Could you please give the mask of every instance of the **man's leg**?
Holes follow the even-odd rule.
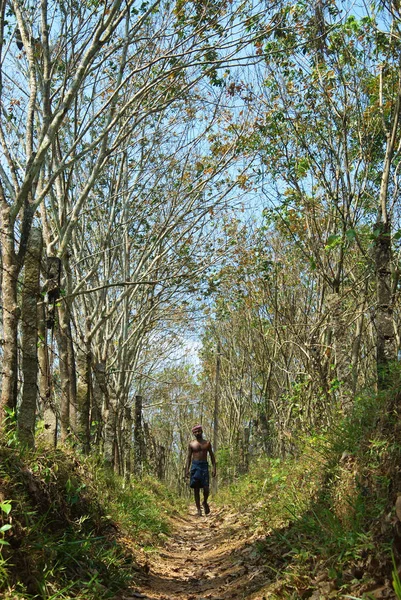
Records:
[[[205,511],[205,515],[209,514],[210,513],[210,509],[208,504],[207,502],[209,495],[209,490],[210,492],[209,486],[205,486],[203,489],[203,495],[204,499],[203,502],[203,506]]]
[[[194,494],[196,506],[198,514],[198,516],[202,516],[200,501],[200,489],[199,487],[195,487],[194,490]]]

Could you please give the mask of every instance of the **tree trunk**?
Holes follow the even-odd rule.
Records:
[[[130,479],[131,471],[131,448],[132,432],[133,422],[132,415],[130,406],[125,408],[124,423],[124,433],[123,437],[124,451],[124,478],[126,483],[129,483]]]
[[[45,307],[44,303],[40,303],[38,307],[38,332],[40,341],[38,347],[39,375],[39,394],[41,405],[40,410],[43,416],[44,426],[43,438],[46,444],[56,447],[57,439],[57,413],[53,396],[52,382],[50,376],[50,368],[47,339],[47,330],[45,326]]]
[[[356,325],[356,331],[354,339],[352,345],[352,358],[351,362],[352,368],[352,396],[356,395],[358,387],[358,379],[359,367],[360,351],[362,339],[363,330],[364,326],[364,313],[366,300],[365,299],[362,311],[358,318]]]
[[[164,481],[166,476],[166,450],[165,446],[161,445],[158,445],[157,462],[157,475],[159,479],[159,480]]]
[[[58,309],[59,321],[59,325],[56,329],[57,335],[57,342],[59,353],[59,362],[61,389],[60,408],[60,436],[61,442],[65,442],[70,433],[70,390],[68,348],[68,341],[66,333],[68,330],[67,326],[65,306],[63,302],[60,302]]]
[[[217,453],[218,447],[219,425],[219,420],[220,392],[220,380],[221,358],[221,344],[219,339],[217,345],[216,368],[214,399],[213,431],[213,447],[214,453]],[[212,482],[212,488],[214,493],[216,493],[218,488],[217,477],[215,477]]]
[[[389,221],[385,223],[380,223],[376,225],[376,230],[378,234],[376,238],[374,249],[376,279],[377,301],[375,324],[376,328],[377,364],[377,371],[378,391],[385,391],[391,384],[391,366],[396,359],[396,341],[393,317],[392,294],[391,262],[392,258],[391,243],[391,227]]]
[[[17,288],[18,266],[14,248],[14,240],[12,230],[9,225],[10,212],[8,206],[3,206],[1,213],[1,240],[3,264],[2,291],[3,321],[3,350],[2,373],[1,407],[0,422],[3,422],[7,414],[7,410],[15,410],[17,402],[18,382],[18,347],[17,336],[18,330],[19,310],[17,300]]]
[[[114,441],[114,472],[119,475],[123,475],[124,455],[123,439],[122,422],[123,420],[122,415],[117,412],[116,417],[116,427]]]
[[[42,251],[42,237],[41,230],[37,228],[31,228],[25,262],[24,281],[22,293],[22,311],[21,315],[22,327],[22,363],[23,381],[22,398],[18,416],[18,436],[21,442],[30,447],[34,447],[35,426],[37,401],[38,359],[38,310],[37,303],[40,296],[40,266]]]
[[[64,299],[65,310],[65,314],[63,322],[64,332],[67,342],[67,359],[69,394],[70,412],[70,426],[72,430],[76,430],[78,423],[77,389],[77,377],[75,357],[75,351],[72,333],[72,312],[71,299]],[[64,286],[68,295],[72,292],[71,271],[68,254],[63,257],[62,261],[64,276]]]
[[[392,215],[388,205],[389,182],[391,177],[391,168],[397,143],[399,123],[401,114],[401,73],[399,71],[398,88],[394,106],[391,130],[386,131],[387,141],[380,188],[378,214],[378,219],[374,229],[375,241],[374,250],[377,302],[375,318],[376,338],[376,351],[377,385],[379,393],[388,389],[391,384],[391,365],[396,359],[396,341],[393,318],[393,308],[391,267],[392,257],[391,225]],[[382,87],[384,74],[381,68],[380,75],[380,84]]]
[[[114,469],[115,461],[116,430],[117,423],[116,400],[115,395],[111,394],[106,400],[107,404],[104,417],[105,418],[104,439],[104,459],[107,466]]]
[[[66,310],[67,312],[66,317],[67,321],[66,326],[67,348],[67,361],[69,390],[70,412],[70,424],[73,429],[76,429],[78,417],[77,402],[77,377],[74,345],[72,335],[70,312],[68,305],[67,304]]]
[[[92,443],[98,448],[100,448],[104,433],[103,420],[104,406],[107,406],[108,402],[108,395],[106,381],[106,365],[102,362],[97,362],[94,366],[93,391],[92,406],[92,413],[91,417],[92,425],[95,424],[95,430],[92,437]]]
[[[135,475],[140,476],[142,475],[144,455],[144,437],[142,423],[142,396],[136,394],[135,399],[135,406],[134,439],[134,471]]]
[[[84,454],[89,454],[90,450],[90,431],[91,409],[92,386],[91,377],[91,365],[92,361],[91,352],[91,348],[89,336],[89,324],[87,321],[87,332],[85,344],[85,352],[78,352],[78,369],[79,375],[77,389],[77,402],[78,406],[79,434],[82,443],[82,447]]]

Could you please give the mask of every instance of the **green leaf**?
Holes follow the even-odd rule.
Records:
[[[5,513],[8,515],[10,512],[12,507],[10,501],[4,501],[0,503],[0,509]]]
[[[334,248],[340,244],[341,242],[341,235],[337,234],[333,234],[328,237],[326,247],[325,245],[325,250],[330,250]]]
[[[353,241],[356,237],[356,234],[355,229],[348,229],[345,234],[347,238],[349,241]]]
[[[10,524],[6,524],[1,527],[0,528],[0,532],[2,533],[11,529],[12,525]]]
[[[308,172],[310,166],[309,162],[307,158],[301,158],[298,162],[296,166],[296,171],[297,175],[301,178],[306,176]]]

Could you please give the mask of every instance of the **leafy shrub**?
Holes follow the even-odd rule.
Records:
[[[0,498],[11,498],[10,502],[3,500],[0,504],[1,514],[6,517],[12,506],[12,529],[4,518],[0,530],[0,594],[2,598],[23,599],[34,598],[78,598],[82,600],[101,600],[113,597],[130,582],[137,572],[134,558],[123,538],[127,535],[135,536],[138,544],[151,544],[168,531],[166,513],[171,510],[171,497],[156,483],[147,489],[147,484],[136,481],[125,487],[122,478],[104,469],[95,458],[78,458],[70,449],[23,451],[0,444]]]

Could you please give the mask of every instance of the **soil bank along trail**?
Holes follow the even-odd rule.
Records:
[[[209,516],[200,518],[193,515],[173,518],[173,533],[164,546],[157,553],[143,554],[142,562],[146,573],[123,599],[130,600],[136,598],[167,600],[212,600],[243,599],[262,600],[265,596],[262,590],[272,576],[272,566],[266,565],[257,550],[257,540],[249,535],[238,517],[216,508]]]

